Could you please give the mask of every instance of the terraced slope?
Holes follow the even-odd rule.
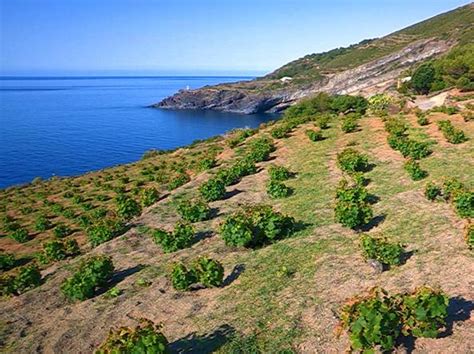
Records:
[[[19,296],[0,302],[2,351],[15,353],[48,352],[64,353],[93,351],[104,339],[111,326],[134,325],[141,316],[164,324],[163,330],[174,352],[228,352],[237,345],[267,353],[288,350],[301,353],[324,352],[343,352],[349,345],[348,335],[334,336],[338,312],[345,300],[371,287],[379,285],[393,292],[406,291],[425,284],[438,285],[450,296],[447,328],[438,339],[423,338],[396,344],[400,352],[407,348],[415,353],[441,352],[446,353],[474,351],[473,299],[474,270],[473,253],[468,248],[463,236],[468,219],[461,219],[449,203],[428,201],[423,193],[427,181],[440,181],[445,177],[457,178],[468,186],[474,186],[474,124],[464,121],[461,115],[429,114],[429,125],[418,126],[415,115],[410,113],[399,119],[407,119],[410,137],[422,141],[431,141],[433,153],[420,164],[430,174],[424,180],[413,182],[403,168],[404,158],[387,144],[387,136],[381,116],[362,117],[357,131],[346,134],[340,130],[340,119],[334,118],[323,132],[324,141],[311,142],[304,132],[315,127],[312,122],[299,125],[288,137],[275,140],[276,149],[268,161],[258,163],[258,172],[227,188],[226,198],[210,203],[214,217],[210,220],[194,224],[198,233],[197,241],[189,248],[166,254],[153,242],[147,229],[161,227],[170,230],[178,218],[174,204],[177,197],[196,195],[200,185],[220,167],[193,175],[189,182],[165,195],[132,221],[129,232],[86,252],[110,255],[117,269],[112,280],[92,298],[78,303],[69,303],[60,292],[60,284],[68,276],[81,257],[56,263],[43,270],[44,284]],[[334,197],[338,182],[344,176],[337,164],[337,155],[348,145],[368,155],[372,169],[366,173],[375,216],[363,232],[371,235],[385,235],[390,241],[404,243],[407,253],[402,265],[381,273],[376,271],[363,259],[359,246],[359,233],[334,222]],[[227,215],[243,205],[265,203],[298,220],[299,230],[291,237],[255,250],[226,246],[219,234],[218,226]],[[188,261],[199,255],[212,256],[225,266],[225,279],[222,287],[181,292],[174,290],[166,275],[172,263],[179,260]],[[295,175],[285,183],[294,190],[286,199],[270,199],[265,191],[270,163],[288,167]],[[461,144],[449,144],[436,127],[436,122],[445,118],[464,131],[469,140]],[[231,149],[222,140],[213,143],[220,147],[218,161],[222,167],[235,159],[241,146]],[[256,135],[247,139],[244,144],[268,133],[273,127],[262,127]],[[121,294],[113,298],[103,292],[112,287],[120,288]]]

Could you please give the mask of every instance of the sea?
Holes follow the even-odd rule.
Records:
[[[193,89],[212,84],[253,79],[250,77],[199,77],[187,76],[183,77],[0,77],[0,188],[31,182],[36,176],[45,179],[55,176],[71,176],[138,160],[146,150],[153,149],[167,150],[187,145],[198,139],[204,139],[224,133],[234,128],[255,127],[276,117],[268,114],[246,115],[197,110],[167,110],[148,107],[181,89]]]

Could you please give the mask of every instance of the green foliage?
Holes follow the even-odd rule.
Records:
[[[409,139],[407,136],[401,136],[389,135],[388,139],[388,143],[392,148],[401,152],[404,157],[409,157],[416,160],[429,156],[432,152],[429,146],[429,142],[421,142]]]
[[[123,224],[121,221],[112,219],[101,219],[96,223],[87,228],[86,233],[88,240],[93,247],[95,247],[116,237],[122,233],[125,229]]]
[[[68,239],[63,241],[61,240],[54,240],[43,243],[43,257],[42,259],[48,262],[53,261],[57,261],[62,260],[68,257],[72,257],[77,255],[80,251],[79,246],[76,240],[72,239]]]
[[[421,65],[417,68],[413,74],[410,82],[412,87],[416,93],[421,94],[428,94],[431,89],[431,85],[434,84],[436,71],[432,63],[426,63]]]
[[[0,296],[17,295],[21,294],[27,291],[40,285],[41,283],[41,273],[36,265],[28,265],[19,268],[15,275],[5,275],[0,277]]]
[[[238,129],[234,131],[232,136],[226,140],[229,147],[233,148],[242,143],[249,137],[255,134],[256,130],[252,129]]]
[[[52,227],[51,223],[45,216],[41,215],[40,215],[36,218],[35,223],[35,229],[40,232],[43,232],[51,228]]]
[[[177,210],[183,219],[190,222],[197,222],[207,220],[211,217],[211,210],[209,206],[206,202],[199,200],[185,200],[180,202],[177,206]]]
[[[429,124],[429,121],[426,115],[427,114],[419,114],[417,118],[417,122],[420,126],[424,126]]]
[[[385,129],[391,136],[400,137],[404,136],[408,128],[404,120],[394,117],[389,117],[385,122]]]
[[[385,113],[389,106],[392,101],[392,97],[386,94],[377,94],[372,96],[368,99],[369,107],[370,112],[374,114],[380,114]]]
[[[14,268],[16,264],[16,260],[14,255],[13,254],[5,253],[1,252],[3,253],[0,253],[0,270],[3,271],[5,271]]]
[[[107,282],[113,274],[114,268],[111,258],[103,255],[89,257],[88,259],[82,261],[77,270],[70,278],[65,279],[61,286],[61,290],[68,299],[72,301],[82,301],[94,296],[96,288],[99,287],[105,286]]]
[[[389,296],[387,292],[380,288],[374,288],[365,296],[358,296],[350,300],[342,307],[340,315],[340,327],[348,331],[351,343],[351,349],[366,352],[373,352],[376,347],[380,346],[383,351],[389,351],[393,349],[396,341],[402,334],[407,336],[435,338],[444,325],[447,316],[448,300],[447,296],[439,290],[435,290],[429,287],[422,287],[411,293],[397,294]]]
[[[359,184],[352,185],[346,180],[342,180],[339,185],[336,191],[335,220],[345,226],[351,228],[356,228],[366,224],[373,218],[373,212],[368,200],[369,195],[365,188]]]
[[[469,249],[474,250],[474,224],[469,224],[471,225],[467,225],[465,235],[465,239]]]
[[[272,140],[267,137],[261,137],[252,140],[248,143],[248,147],[246,153],[245,158],[255,163],[268,160],[270,153],[275,150]]]
[[[292,129],[291,126],[290,126],[286,124],[279,124],[279,125],[272,129],[270,133],[272,137],[278,139],[287,137],[288,133],[290,133]]]
[[[293,218],[286,216],[274,211],[270,206],[259,205],[257,206],[248,206],[226,217],[220,228],[221,235],[227,245],[254,248],[270,243],[289,236],[293,232],[295,223]]]
[[[414,160],[410,159],[405,162],[404,167],[404,168],[409,174],[412,179],[412,180],[417,181],[425,178],[429,174],[424,170],[422,170],[418,162]]]
[[[316,124],[320,129],[324,130],[329,128],[329,123],[332,118],[332,114],[326,113],[322,114],[318,114],[315,119],[316,123]]]
[[[465,218],[474,218],[474,192],[472,191],[465,190],[456,194],[454,198],[454,204],[456,211],[460,217]]]
[[[217,163],[216,159],[212,157],[207,157],[209,158],[204,158],[200,160],[199,165],[199,170],[201,171],[205,171],[210,169],[216,166],[217,164]]]
[[[291,173],[286,167],[277,165],[270,165],[268,168],[268,173],[270,177],[271,180],[276,181],[283,181],[287,180],[291,177]]]
[[[292,192],[291,188],[288,187],[283,183],[279,181],[270,180],[267,184],[267,194],[272,198],[278,199],[279,198],[284,198],[290,195]]]
[[[195,273],[198,279],[198,282],[206,287],[217,287],[221,285],[223,281],[224,273],[224,269],[221,263],[217,261],[207,257],[199,257],[195,262],[193,266],[194,273]]]
[[[337,154],[337,163],[340,168],[347,173],[362,172],[367,170],[369,165],[367,155],[361,154],[357,151],[351,148],[346,148],[341,152]]]
[[[18,228],[13,231],[12,230],[9,234],[9,237],[16,241],[16,242],[23,243],[27,242],[29,239],[30,238],[27,230],[23,228],[19,227]]]
[[[455,128],[449,120],[441,120],[443,121],[438,121],[437,124],[439,128],[442,132],[444,136],[448,141],[449,142],[453,144],[457,144],[462,143],[468,140],[463,131],[459,129]]]
[[[445,320],[448,314],[447,311],[449,299],[446,295],[439,290],[435,290],[428,287],[422,287],[410,294],[406,294],[402,295],[400,312],[402,313],[402,321],[403,325],[402,332],[406,335],[412,335],[416,337],[421,337],[436,338],[439,332],[439,329],[445,325]]]
[[[466,189],[462,182],[455,178],[448,178],[443,181],[443,193],[447,200],[454,200],[454,199],[458,194],[463,192]]]
[[[362,235],[360,239],[363,254],[366,259],[373,259],[378,261],[386,265],[398,265],[401,263],[402,257],[404,250],[402,246],[398,244],[388,242],[386,239],[378,238],[367,235]]]
[[[147,207],[150,206],[156,202],[159,198],[159,192],[154,188],[148,188],[146,189],[142,189],[140,193],[140,202],[143,207]]]
[[[62,223],[59,223],[54,227],[53,232],[56,238],[63,238],[71,234],[72,232],[72,230],[66,225]]]
[[[139,204],[134,200],[126,195],[121,193],[115,198],[116,208],[117,215],[124,220],[129,220],[136,216],[140,215],[142,210]]]
[[[181,173],[176,176],[169,182],[168,187],[169,190],[173,190],[189,182],[190,180],[190,178],[188,174],[184,173]]]
[[[193,269],[189,269],[182,263],[176,263],[172,268],[170,276],[173,288],[179,291],[183,291],[188,290],[191,285],[197,282],[197,277]]]
[[[333,96],[332,101],[330,105],[331,110],[336,113],[346,113],[353,112],[361,114],[365,114],[368,107],[368,102],[365,98],[361,96],[341,95]]]
[[[352,114],[343,117],[341,121],[341,130],[345,133],[355,132],[358,127],[358,117]]]
[[[218,200],[223,199],[226,193],[225,184],[220,178],[212,178],[202,184],[199,188],[200,194],[205,201],[209,202]]]
[[[195,232],[193,227],[189,224],[180,221],[176,223],[174,230],[170,232],[160,229],[155,230],[152,235],[155,243],[160,245],[165,253],[173,252],[189,247],[193,243],[194,237]]]
[[[144,319],[140,319],[140,325],[133,329],[128,327],[122,327],[116,330],[110,330],[108,337],[106,339],[95,352],[95,354],[120,354],[131,353],[136,354],[141,353],[152,354],[164,354],[169,352],[168,347],[168,341],[161,331],[162,327],[161,325],[156,325],[151,321]]]
[[[242,177],[256,173],[257,169],[255,162],[248,159],[241,159],[228,168],[222,168],[217,171],[215,178],[222,180],[225,186],[229,186],[239,182]]]
[[[435,200],[442,195],[442,188],[439,186],[433,183],[429,183],[425,186],[425,190],[424,193],[427,199],[431,201],[433,201]]]
[[[310,129],[309,129],[305,131],[306,136],[307,135],[310,140],[314,142],[323,140],[324,138],[321,131],[317,131]]]

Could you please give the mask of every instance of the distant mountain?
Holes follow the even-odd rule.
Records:
[[[359,43],[348,47],[335,49],[323,53],[311,54],[291,62],[265,76],[251,81],[205,87],[197,90],[183,90],[153,106],[153,107],[183,109],[209,109],[250,114],[260,112],[275,112],[283,109],[303,98],[322,91],[334,94],[348,94],[355,93],[367,95],[388,90],[393,87],[401,73],[408,68],[422,61],[444,54],[455,46],[474,42],[474,3],[467,5],[431,18],[381,38],[364,40]]]

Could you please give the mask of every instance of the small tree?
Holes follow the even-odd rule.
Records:
[[[430,63],[426,63],[428,64],[423,64],[415,70],[411,80],[411,86],[417,93],[422,94],[429,94],[432,83],[435,81],[435,76],[436,72],[434,66]]]

